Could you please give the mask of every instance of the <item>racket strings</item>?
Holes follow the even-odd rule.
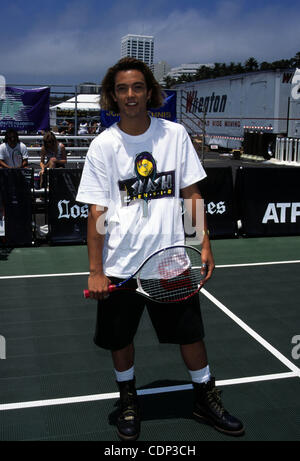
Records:
[[[200,286],[200,282],[203,277],[200,272],[201,266],[201,255],[197,250],[180,247],[168,249],[153,256],[145,266],[139,275],[139,281],[142,289],[152,298],[157,301],[169,302],[173,302],[186,299],[199,290]],[[151,270],[153,275],[149,277]],[[149,276],[145,277],[146,273]]]
[[[200,282],[198,274],[192,274],[188,277],[179,277],[175,280],[158,279],[148,280],[141,280],[141,285],[143,290],[152,298],[158,301],[174,301],[186,299],[197,291],[198,291]]]

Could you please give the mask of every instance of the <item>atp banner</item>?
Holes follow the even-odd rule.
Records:
[[[149,109],[148,114],[154,117],[163,118],[175,122],[177,121],[176,114],[176,91],[168,90],[163,90],[166,96],[164,105],[158,109]],[[102,127],[108,128],[109,127],[120,120],[119,114],[112,111],[108,111],[100,110],[100,119]]]
[[[206,168],[207,177],[198,183],[198,186],[205,203],[206,215],[211,238],[223,238],[237,237],[237,222],[235,201],[232,171],[231,167],[215,167],[210,168]]]
[[[75,201],[82,173],[82,169],[53,169],[48,171],[49,187],[48,220],[49,228],[49,239],[51,243],[85,243],[87,238],[87,228],[88,206]]]
[[[237,172],[236,189],[236,196],[238,200],[239,217],[242,224],[242,236],[277,236],[300,235],[300,169],[291,167],[277,168],[267,167],[269,168],[242,168]]]
[[[49,87],[34,89],[25,89],[6,86],[5,91],[5,97],[0,100],[0,130],[5,130],[9,128],[13,128],[20,131],[30,131],[49,130],[50,124],[49,111],[50,89]]]

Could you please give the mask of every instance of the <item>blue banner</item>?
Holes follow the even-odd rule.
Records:
[[[167,96],[164,104],[161,108],[157,109],[151,109],[148,111],[151,116],[155,117],[162,118],[175,122],[177,121],[176,114],[176,91],[168,90],[163,90]],[[118,114],[112,111],[108,111],[100,110],[100,116],[101,126],[107,128],[116,122],[118,122],[120,118]]]
[[[26,89],[11,87],[5,87],[5,99],[0,100],[0,130],[5,130],[9,128],[13,128],[20,131],[30,131],[48,130],[50,125],[49,112],[50,88],[47,87],[43,88],[26,90]]]

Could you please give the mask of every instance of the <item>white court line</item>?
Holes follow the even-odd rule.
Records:
[[[216,268],[220,268],[243,267],[262,266],[271,265],[275,265],[292,264],[296,264],[300,263],[300,260],[294,260],[292,261],[283,261],[271,262],[251,263],[236,264],[224,265],[216,265]]]
[[[56,399],[52,399],[32,401],[3,404],[0,405],[0,411],[8,411],[51,406],[84,403],[104,400],[115,399],[119,399],[119,392],[109,393],[90,395]],[[293,372],[283,373],[266,375],[224,380],[216,381],[216,386],[221,386],[241,384],[274,380],[285,379],[297,377],[297,373]],[[138,395],[151,395],[155,394],[189,390],[193,388],[192,384],[188,384],[186,385],[182,385],[162,387],[139,390],[137,391]]]
[[[89,272],[77,272],[75,273],[70,273],[44,274],[24,275],[4,276],[0,276],[0,280],[15,279],[37,278],[52,277],[62,277],[67,276],[65,277],[74,276],[78,276],[89,275]]]
[[[42,274],[22,275],[0,276],[0,280],[19,279],[41,278],[50,277],[59,277],[82,276],[88,276],[90,272],[75,272],[73,273],[60,273]],[[291,264],[296,264],[300,263],[300,260],[294,260],[290,261],[282,261],[272,262],[250,263],[237,264],[221,265],[216,265],[216,268],[229,268],[242,267],[263,266],[268,265]]]
[[[214,304],[228,316],[244,330],[265,348],[280,361],[288,368],[295,373],[300,379],[300,369],[293,363],[282,354],[263,338],[257,333],[238,317],[234,314],[223,304],[219,301],[205,289],[202,287],[201,293],[205,296]]]

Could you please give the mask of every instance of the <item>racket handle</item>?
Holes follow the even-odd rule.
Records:
[[[88,299],[90,297],[89,290],[85,289],[84,291],[83,289],[83,294],[85,299]]]
[[[110,285],[109,285],[108,289],[109,293],[110,293],[116,290],[117,288],[118,287],[114,284]]]
[[[84,298],[86,299],[90,298],[90,294],[89,290],[85,289],[83,292]],[[109,285],[108,290],[109,294],[110,293],[116,290],[116,285]]]

